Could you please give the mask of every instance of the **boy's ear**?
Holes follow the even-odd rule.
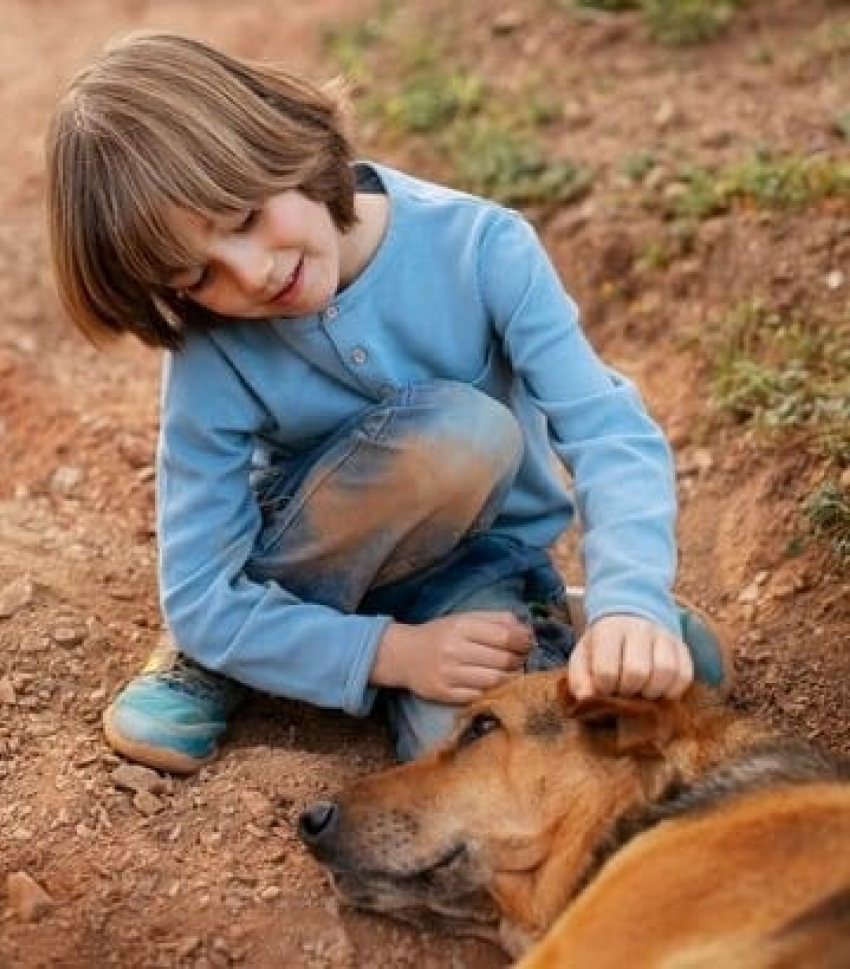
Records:
[[[626,755],[649,758],[660,756],[668,743],[677,734],[678,719],[673,701],[618,697],[593,697],[577,700],[571,696],[566,678],[558,683],[558,692],[567,716],[579,724],[583,738],[596,752],[605,756],[619,756]]]

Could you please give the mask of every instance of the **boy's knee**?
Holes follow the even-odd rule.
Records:
[[[416,414],[413,437],[435,477],[448,492],[454,491],[453,482],[461,493],[476,483],[487,485],[490,490],[514,479],[522,459],[524,446],[522,433],[515,417],[502,403],[466,384],[447,381],[439,381],[415,388],[411,403]]]

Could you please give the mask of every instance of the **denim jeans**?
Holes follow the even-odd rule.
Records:
[[[247,572],[257,581],[276,581],[306,601],[327,605],[342,612],[392,616],[399,621],[420,622],[455,611],[506,609],[528,619],[528,600],[557,597],[561,584],[546,552],[490,531],[513,481],[522,458],[523,438],[516,420],[503,405],[468,385],[440,380],[393,390],[377,405],[367,408],[314,450],[260,472],[254,483],[262,515],[262,528]],[[417,756],[448,733],[457,708],[398,690],[386,690],[385,704],[396,752],[402,760]]]

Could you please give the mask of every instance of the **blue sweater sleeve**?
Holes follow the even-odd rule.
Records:
[[[552,447],[572,477],[576,506],[582,529],[582,555],[587,589],[586,608],[589,621],[608,614],[629,613],[652,619],[677,635],[681,635],[671,588],[676,568],[675,522],[676,516],[675,481],[670,450],[660,429],[649,416],[631,382],[602,364],[583,335],[576,309],[531,226],[515,213],[504,212],[493,222],[482,244],[479,270],[483,297],[501,338],[506,355],[538,408],[547,419]]]
[[[347,616],[321,605],[302,601],[276,583],[254,583],[244,570],[260,527],[260,515],[249,480],[253,430],[259,429],[263,416],[260,406],[209,339],[191,336],[186,351],[166,360],[158,460],[158,511],[160,589],[164,614],[182,652],[209,668],[264,691],[359,715],[368,712],[376,695],[368,680],[379,639],[389,619],[381,617]]]

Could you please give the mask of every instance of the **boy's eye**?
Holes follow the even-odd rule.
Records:
[[[254,208],[248,210],[244,215],[241,220],[235,228],[234,232],[241,233],[250,230],[256,223],[260,214],[260,209]]]
[[[210,280],[210,272],[209,267],[204,267],[195,281],[180,288],[189,293],[197,293],[203,290]]]

